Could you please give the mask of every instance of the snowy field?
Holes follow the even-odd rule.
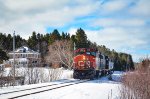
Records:
[[[94,80],[87,82],[74,85],[62,88],[53,90],[40,93],[32,95],[28,95],[28,96],[21,97],[21,99],[119,99],[119,88],[121,85],[121,83],[117,81],[121,79],[120,78],[122,74],[121,72],[114,72],[114,75],[113,73],[112,78],[116,78],[112,81],[108,80],[107,77],[103,77],[97,80]],[[42,86],[44,85],[61,83],[62,82],[66,80],[58,80],[60,81],[56,81],[47,83],[36,84],[20,86],[10,87],[5,87],[1,89],[0,90],[0,94],[6,92],[8,92],[16,90],[21,90],[29,88],[33,88],[38,86]],[[72,75],[72,71],[64,71],[62,75],[62,79],[69,77],[70,80],[72,80],[69,75]],[[9,96],[7,95],[0,95],[0,99],[5,99]],[[18,95],[17,93],[16,95]]]

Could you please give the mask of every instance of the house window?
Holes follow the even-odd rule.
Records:
[[[25,54],[23,54],[23,58],[25,58]]]

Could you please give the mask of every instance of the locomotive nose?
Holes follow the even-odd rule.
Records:
[[[90,68],[91,62],[89,60],[89,56],[83,55],[79,55],[75,57],[74,60],[74,68],[77,69],[86,69]]]
[[[83,56],[83,60],[87,59],[85,58],[87,57]]]
[[[85,64],[85,62],[83,61],[78,61],[78,65],[80,66],[84,66]]]

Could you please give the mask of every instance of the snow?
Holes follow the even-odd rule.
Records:
[[[102,82],[99,80],[93,80],[95,81],[91,81],[86,83],[78,84],[76,85],[63,88],[54,90],[52,91],[48,91],[43,93],[37,94],[30,96],[25,97],[23,98],[34,99],[42,99],[40,98],[49,99],[108,99],[108,97],[112,97],[110,98],[113,99],[117,98],[119,93],[117,92],[120,92],[116,89],[120,86],[119,85],[118,83],[108,82]]]
[[[114,73],[112,75],[112,79],[115,81],[119,81],[120,82],[122,78],[122,76],[126,73],[122,71],[114,71]]]
[[[14,52],[23,52],[24,48],[26,51],[27,52],[35,52],[26,46],[23,46],[19,48]]]
[[[11,68],[5,68],[3,74],[4,76],[8,76],[10,74]]]
[[[28,58],[16,58],[15,60],[21,62],[24,62],[25,60],[25,62],[30,60],[26,59]],[[13,62],[14,60],[14,59],[9,59],[9,61]]]
[[[63,72],[60,78],[60,79],[64,79],[73,78],[73,71],[69,70],[63,70]]]
[[[15,68],[16,74],[16,76],[23,77],[24,77],[24,84],[29,84],[29,81],[32,75],[33,80],[32,78],[32,81],[36,83],[48,82],[60,79],[63,79],[72,78],[72,71],[68,70],[63,70],[63,68],[54,69],[50,68],[38,67],[32,68],[22,67],[18,67],[20,68]],[[2,76],[6,76],[4,77],[12,75],[12,68],[5,68],[2,74],[4,75]]]
[[[56,99],[119,99],[119,88],[121,85],[120,81],[119,83],[118,81],[123,73],[117,71],[112,75],[113,81],[108,80],[108,78],[107,77],[103,77],[97,80],[94,80],[87,82],[74,85],[62,88],[53,90],[40,93],[32,95],[25,96],[20,98],[21,99]],[[67,80],[67,76],[69,80],[75,80],[71,78],[72,72],[73,71],[68,70],[64,70],[62,76],[62,80],[45,83],[36,84],[20,86],[10,87],[4,87],[0,89],[0,94],[6,92],[8,92],[16,90],[21,90],[29,88],[35,88],[33,87],[43,86],[51,84],[58,84]],[[5,99],[8,98],[9,95],[0,95],[1,99]],[[23,94],[28,92],[20,92],[19,94]],[[18,96],[18,93],[14,95]],[[117,82],[115,81],[116,79],[117,81]],[[31,91],[27,91],[29,92]]]

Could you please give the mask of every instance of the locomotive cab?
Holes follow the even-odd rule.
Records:
[[[74,60],[73,70],[74,69],[73,77],[77,79],[79,78],[80,79],[89,79],[94,78],[95,72],[96,64],[95,60],[96,62],[96,50],[92,49],[88,49],[83,48],[79,49],[75,51],[75,56],[73,60]]]

